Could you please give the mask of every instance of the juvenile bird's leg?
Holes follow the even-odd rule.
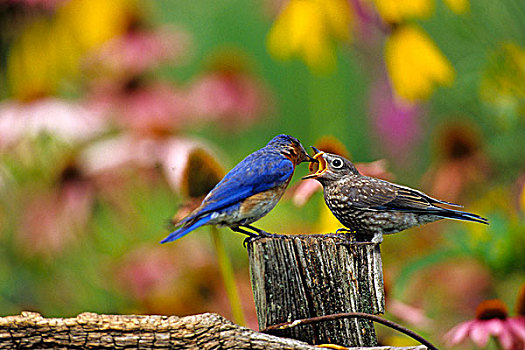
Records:
[[[259,236],[268,237],[282,237],[282,235],[276,234],[272,234],[248,224],[243,225],[243,226],[252,230],[258,234]]]
[[[379,244],[383,241],[383,234],[381,233],[376,232],[374,235],[374,237],[372,239],[372,243]]]
[[[345,242],[336,244],[350,244],[355,243],[349,238],[350,234],[355,233],[355,232],[351,230],[344,227],[337,229],[335,233],[335,236],[339,236],[340,237],[339,235],[343,234],[346,240]]]
[[[371,242],[366,242],[368,241],[363,242],[355,241],[351,240],[349,236],[351,235],[355,235],[357,231],[343,227],[336,230],[335,235],[339,235],[344,234],[344,235],[347,240],[345,242],[339,243],[335,243],[344,245],[348,244],[357,245],[371,245],[375,244],[383,242],[382,241],[382,234],[375,234]]]
[[[353,231],[347,228],[343,227],[338,229],[337,229],[335,233],[336,234],[342,234],[340,233],[344,234],[355,233],[355,231]]]

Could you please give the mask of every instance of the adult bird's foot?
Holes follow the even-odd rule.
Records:
[[[284,237],[285,235],[270,233],[255,227],[251,225],[243,225],[243,227],[251,230],[255,232],[256,233],[252,233],[251,238],[261,237],[262,238],[275,238]],[[245,241],[248,242],[248,240]]]
[[[251,225],[242,225],[245,227],[257,233],[258,237],[274,237],[272,238],[278,237],[282,237],[282,235],[269,233],[265,231],[255,227]]]
[[[276,238],[284,237],[285,235],[270,233],[263,231],[260,234],[259,232],[259,237]]]
[[[255,237],[251,236],[246,237],[243,241],[243,247],[246,248],[247,248],[247,244],[252,241]]]
[[[265,232],[264,234],[260,235],[259,236],[259,237],[276,238],[286,237],[286,235],[281,235],[277,233],[271,233]]]
[[[229,227],[235,232],[236,232],[244,234],[248,236],[243,242],[243,246],[246,247],[247,242],[252,239],[258,237],[258,235],[252,232],[250,232],[239,227]]]
[[[246,249],[247,244],[253,240],[260,237],[263,238],[273,238],[284,237],[284,235],[268,233],[268,232],[260,230],[260,231],[256,236],[255,234],[247,237],[243,240],[243,245]]]

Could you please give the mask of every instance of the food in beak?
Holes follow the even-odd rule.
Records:
[[[314,163],[318,163],[318,160],[312,157],[308,154],[306,154],[307,156],[307,161],[311,163],[311,164]]]
[[[326,168],[326,161],[323,156],[325,153],[321,151],[320,151],[313,157],[317,162],[313,163],[313,162],[309,164],[309,170],[313,173],[306,176],[301,179],[304,179],[315,178],[321,175],[325,172]],[[318,151],[317,148],[316,151]]]

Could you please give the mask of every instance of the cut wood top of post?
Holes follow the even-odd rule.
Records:
[[[354,237],[348,236],[343,234],[328,233],[324,234],[278,234],[271,236],[265,236],[261,235],[247,240],[247,244],[252,244],[258,242],[265,242],[271,240],[277,240],[281,239],[286,240],[292,239],[309,240],[324,240],[324,239],[332,241],[338,244],[343,244],[357,246],[379,246],[379,243],[355,241]]]

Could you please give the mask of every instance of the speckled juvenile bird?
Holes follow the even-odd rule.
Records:
[[[475,214],[441,207],[438,204],[460,207],[459,205],[433,198],[420,191],[383,180],[361,175],[350,161],[338,155],[322,152],[312,147],[317,154],[313,157],[319,161],[319,168],[315,173],[302,177],[316,179],[323,185],[325,202],[333,214],[346,228],[366,236],[373,236],[372,243],[378,243],[382,242],[384,234],[392,234],[416,226],[446,218],[469,221],[488,224],[488,220]]]
[[[173,241],[204,225],[211,225],[228,226],[234,231],[246,234],[251,237],[258,235],[269,235],[265,232],[250,225],[270,212],[281,198],[292,177],[296,165],[306,161],[311,162],[317,162],[306,151],[297,139],[288,135],[277,135],[266,146],[249,155],[232,169],[226,175],[206,196],[200,206],[189,215],[178,223],[181,227],[166,237],[161,243]],[[249,228],[252,232],[245,230]]]

